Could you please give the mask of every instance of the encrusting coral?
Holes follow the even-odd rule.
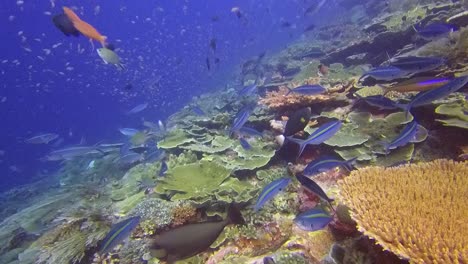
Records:
[[[340,183],[342,201],[351,208],[351,216],[357,222],[358,230],[373,239],[385,249],[390,251],[403,258],[409,259],[413,263],[468,263],[468,205],[465,200],[468,195],[468,162],[457,162],[446,160],[436,160],[431,162],[389,168],[377,167],[370,167],[353,172]]]

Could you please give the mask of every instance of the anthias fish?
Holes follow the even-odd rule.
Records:
[[[175,263],[176,260],[184,259],[198,254],[206,250],[218,237],[226,226],[232,224],[244,224],[245,222],[240,212],[236,207],[231,205],[228,210],[228,214],[226,220],[215,222],[207,222],[191,224],[175,228],[157,235],[151,242],[149,247],[152,255],[169,263]]]
[[[299,148],[298,157],[300,157],[304,150],[307,145],[316,145],[320,144],[334,136],[338,131],[341,127],[342,125],[341,121],[337,120],[336,121],[332,121],[322,125],[310,135],[307,139],[303,140],[294,138],[291,136],[287,139],[297,144],[299,144]]]
[[[289,88],[289,91],[285,94],[288,95],[291,93],[295,93],[305,95],[316,95],[321,94],[327,91],[325,88],[319,85],[305,85],[294,88]]]
[[[108,253],[116,246],[128,237],[129,237],[132,232],[138,225],[140,221],[140,216],[135,216],[122,221],[112,226],[111,230],[109,232],[103,240],[101,244],[99,252],[102,254]]]
[[[310,107],[306,107],[298,110],[291,115],[288,120],[285,127],[284,136],[291,136],[303,130],[307,125],[308,124],[312,114],[311,113],[311,109]]]
[[[256,212],[261,208],[262,208],[265,203],[270,200],[287,187],[291,180],[290,178],[281,178],[272,182],[263,188],[263,189],[255,205],[254,210]]]
[[[106,42],[107,37],[102,35],[92,26],[88,23],[80,19],[78,15],[71,9],[67,7],[63,7],[64,12],[73,24],[74,27],[82,34],[92,40],[96,40],[96,41],[100,42],[103,47],[106,47],[107,43]]]
[[[327,212],[322,209],[318,208],[314,208],[298,215],[295,217],[294,221],[297,226],[303,230],[308,231],[315,231],[320,230],[326,227],[333,219]]]
[[[307,176],[311,176],[319,173],[324,172],[337,167],[343,167],[349,171],[353,170],[353,165],[357,158],[350,159],[348,160],[344,160],[331,156],[325,156],[317,159],[313,161],[307,165],[303,172],[303,174]]]

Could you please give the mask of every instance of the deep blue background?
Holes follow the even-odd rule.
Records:
[[[23,143],[24,139],[43,132],[59,133],[65,140],[64,145],[77,144],[83,137],[89,145],[102,140],[111,141],[120,139],[118,127],[140,127],[143,119],[155,122],[159,119],[163,120],[186,104],[192,97],[214,89],[224,89],[229,79],[245,60],[264,51],[273,53],[300,36],[303,29],[311,23],[328,23],[330,19],[324,12],[335,12],[329,2],[322,13],[310,18],[303,18],[304,10],[315,0],[305,1],[264,0],[260,1],[195,0],[191,1],[174,0],[154,1],[145,0],[109,1],[84,0],[55,1],[55,8],[47,0],[18,3],[14,1],[0,1],[0,8],[0,81],[1,138],[0,143],[0,189],[28,182],[36,177],[39,171],[50,166],[37,160],[50,150],[51,146],[28,145]],[[128,70],[123,72],[110,65],[104,65],[85,37],[66,37],[53,26],[51,16],[62,12],[62,6],[77,7],[79,16],[95,27],[112,42],[116,44],[117,50]],[[150,103],[148,109],[136,116],[126,116],[124,112],[143,102]],[[207,56],[221,58],[220,67],[208,71],[205,62]],[[230,10],[237,5],[247,18],[248,23],[242,23]],[[211,38],[217,38],[217,50],[214,54],[208,46]],[[286,29],[279,27],[283,20],[296,25],[296,29]],[[123,88],[129,82],[134,88],[128,91]],[[213,16],[219,16],[219,22],[210,21]],[[56,43],[63,43],[58,48],[52,48]],[[100,7],[100,12],[95,14],[96,5]],[[45,55],[46,49],[51,50],[49,55]],[[96,49],[101,44],[95,43]]]

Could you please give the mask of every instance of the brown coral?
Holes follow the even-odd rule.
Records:
[[[181,205],[174,208],[171,213],[173,221],[172,221],[171,225],[174,227],[182,225],[188,222],[196,219],[197,215],[197,213],[196,208],[188,204],[181,204]]]
[[[328,94],[322,94],[318,95],[308,96],[292,93],[286,95],[289,91],[286,86],[281,86],[278,91],[267,92],[265,97],[260,100],[260,104],[261,103],[273,109],[280,109],[289,107],[293,106],[298,107],[308,106],[314,103],[321,102],[326,102],[332,100],[333,97]]]
[[[457,162],[445,160],[437,160],[428,163],[414,164],[391,168],[370,167],[352,172],[350,176],[340,182],[341,196],[344,203],[351,208],[353,218],[357,223],[359,231],[376,240],[383,248],[391,251],[400,257],[409,259],[412,263],[468,263],[468,205],[467,201],[468,193],[468,162]]]

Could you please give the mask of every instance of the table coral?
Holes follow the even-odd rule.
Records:
[[[468,162],[457,162],[446,160],[436,160],[431,162],[390,168],[372,167],[354,171],[340,183],[341,199],[352,211],[352,218],[357,222],[358,230],[373,239],[385,249],[391,251],[402,258],[408,259],[414,263],[464,263],[468,261],[468,221],[468,205],[465,200],[468,195]]]

